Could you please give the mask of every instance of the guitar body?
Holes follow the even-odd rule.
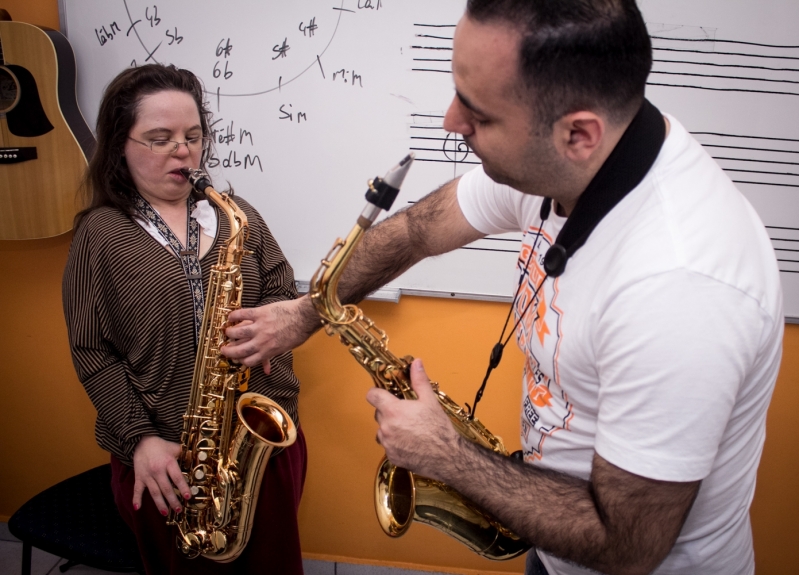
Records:
[[[66,38],[58,32],[19,22],[0,21],[0,240],[45,238],[59,235],[71,230],[74,215],[83,208],[78,198],[78,190],[95,144],[94,138],[78,107],[76,97],[76,72],[74,54]]]

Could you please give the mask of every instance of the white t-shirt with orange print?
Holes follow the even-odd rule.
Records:
[[[625,471],[657,480],[684,482],[702,480],[700,491],[674,548],[655,574],[754,574],[754,559],[748,510],[754,493],[756,473],[765,436],[765,420],[779,365],[784,324],[779,273],[772,246],[758,215],[716,163],[676,120],[668,115],[672,128],[650,173],[597,226],[584,246],[570,259],[562,276],[547,279],[518,327],[517,340],[526,357],[521,412],[521,436],[526,462],[588,479],[594,452]],[[514,231],[526,232],[518,264],[524,276],[515,314],[524,309],[543,278],[543,258],[566,220],[553,212],[542,225],[539,213],[542,199],[493,182],[480,167],[462,177],[458,189],[459,206],[472,226],[487,234]],[[550,574],[581,574],[589,571],[539,552]],[[532,249],[529,267],[522,270]]]

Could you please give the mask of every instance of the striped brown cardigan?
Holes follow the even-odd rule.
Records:
[[[174,254],[161,245],[138,224],[116,209],[100,208],[84,217],[73,237],[63,281],[63,301],[72,356],[77,373],[97,411],[96,435],[99,445],[131,466],[134,447],[143,435],[156,435],[177,443],[182,429],[182,417],[187,408],[194,366],[196,345],[193,320],[193,304],[189,286],[180,263]],[[255,253],[242,259],[243,307],[252,307],[297,297],[292,269],[260,215],[242,198],[236,196],[235,201],[249,217],[250,235],[245,247]],[[292,354],[288,352],[271,360],[272,373],[267,377],[259,367],[251,371],[249,390],[263,394],[279,403],[297,423],[297,399],[300,384],[292,370]],[[220,245],[229,237],[229,222],[217,210],[218,228],[213,246],[201,260],[203,271],[203,289],[207,293],[210,269],[216,262]]]

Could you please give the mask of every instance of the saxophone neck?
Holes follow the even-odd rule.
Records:
[[[347,309],[340,301],[338,295],[338,282],[363,235],[376,220],[382,211],[390,209],[399,192],[406,175],[414,159],[414,154],[409,154],[388,172],[384,178],[377,177],[368,182],[368,189],[365,195],[367,202],[355,225],[345,240],[338,239],[311,279],[309,293],[316,310],[326,322],[340,322],[347,318]]]
[[[347,316],[347,310],[338,298],[338,286],[340,278],[355,249],[359,243],[367,227],[362,227],[360,221],[351,231],[345,240],[338,239],[315,273],[310,282],[309,295],[316,310],[326,322],[336,322],[344,320]]]
[[[247,253],[244,248],[244,244],[248,236],[248,220],[246,215],[233,201],[227,194],[221,194],[209,186],[204,191],[209,200],[217,206],[221,212],[223,212],[229,223],[230,227],[230,234],[223,247],[220,251],[220,263],[233,264],[239,265],[242,257]]]
[[[207,174],[201,169],[191,170],[186,169],[181,171],[195,190],[205,195],[208,200],[219,208],[228,220],[231,229],[229,237],[226,241],[224,249],[220,251],[219,264],[239,264],[242,258],[246,253],[243,246],[248,236],[248,220],[246,215],[228,195],[217,192],[213,187]]]

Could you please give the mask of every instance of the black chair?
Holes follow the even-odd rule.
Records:
[[[33,497],[14,513],[8,523],[9,531],[23,542],[22,575],[30,575],[32,546],[68,560],[60,569],[62,573],[79,564],[113,572],[144,573],[134,536],[120,516],[114,501],[110,485],[111,472],[110,465],[106,464],[67,479]]]

